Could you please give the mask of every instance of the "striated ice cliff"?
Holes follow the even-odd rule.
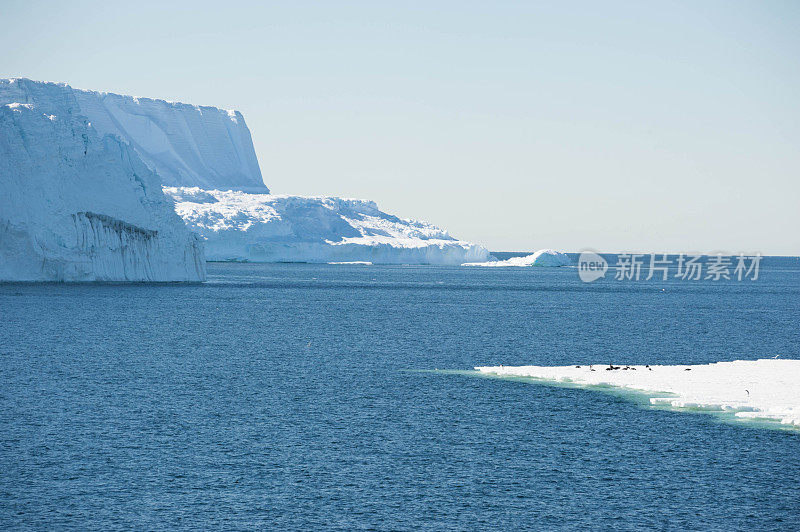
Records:
[[[143,161],[159,175],[163,184],[169,186],[197,186],[205,188],[231,189],[267,193],[253,147],[250,132],[241,113],[207,106],[198,106],[146,98],[137,98],[109,93],[75,89],[65,84],[39,82],[20,78],[16,79],[0,79],[0,104],[19,103],[33,103],[45,110],[48,106],[62,113],[85,116],[100,137],[111,134],[128,143]]]
[[[204,279],[205,271],[202,242],[188,231],[175,212],[172,202],[163,195],[159,177],[145,165],[129,145],[112,136],[100,136],[77,111],[68,93],[42,91],[22,103],[0,102],[0,281],[199,281]]]
[[[359,200],[324,197],[305,197],[259,194],[181,187],[165,187],[165,192],[175,200],[177,212],[191,228],[204,236],[207,260],[230,260],[264,262],[323,262],[360,261],[377,263],[428,264],[459,264],[469,261],[484,261],[490,258],[489,252],[481,246],[455,239],[442,229],[424,222],[398,218],[380,211],[374,202]]]

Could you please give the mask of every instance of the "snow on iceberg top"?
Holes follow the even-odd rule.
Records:
[[[568,266],[573,263],[566,254],[552,249],[542,249],[530,255],[521,257],[513,257],[506,260],[475,263],[467,263],[461,265],[463,266],[502,267],[528,267],[532,266],[545,267],[555,267]]]
[[[112,135],[131,145],[144,162],[160,176],[165,186],[191,186],[267,193],[253,147],[251,135],[240,112],[206,106],[199,106],[156,99],[131,97],[112,93],[75,89],[64,83],[41,82],[22,78],[0,79],[0,105],[14,103],[33,103],[44,112],[55,116],[67,114],[84,116],[89,124],[101,136]]]
[[[264,235],[288,237],[298,241],[316,240],[338,242],[368,238],[378,241],[385,239],[398,243],[404,240],[435,240],[458,241],[446,231],[428,222],[400,218],[381,211],[374,201],[333,197],[315,196],[311,197],[246,193],[238,191],[206,190],[195,187],[164,187],[164,192],[176,202],[176,210],[191,226],[203,229],[203,233],[216,233],[230,230],[245,231],[259,226]],[[279,235],[271,235],[276,230]]]
[[[652,405],[665,405],[677,408],[701,407],[706,409],[732,412],[739,419],[767,418],[777,420],[783,424],[800,428],[800,360],[760,359],[694,365],[612,366],[607,365],[553,366],[510,366],[476,367],[479,372],[500,376],[527,377],[581,386],[606,385],[640,391],[656,396],[650,399]]]
[[[377,264],[438,264],[457,265],[467,261],[486,260],[492,256],[481,246],[456,239],[446,231],[430,223],[402,218],[381,211],[374,201],[317,196],[307,197],[248,193],[236,191],[205,190],[195,187],[164,187],[164,192],[176,202],[175,209],[191,229],[201,235],[206,241],[206,255],[209,260],[243,260],[257,262],[371,262]]]

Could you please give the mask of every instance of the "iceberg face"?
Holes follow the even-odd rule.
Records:
[[[68,115],[84,115],[99,136],[112,135],[129,144],[142,160],[159,175],[164,185],[243,190],[267,193],[253,147],[250,133],[240,112],[146,98],[137,98],[109,93],[79,90],[64,84],[37,82],[26,79],[0,79],[0,105],[14,103],[33,103],[44,113],[60,116]]]
[[[770,419],[800,430],[800,360],[762,359],[754,361],[737,361],[698,365],[609,366],[604,364],[592,366],[511,366],[475,367],[479,372],[499,376],[527,377],[580,386],[595,386],[602,385],[635,390],[652,395],[650,403],[657,406],[662,405],[680,409],[704,409],[708,411],[729,412],[737,419]]]
[[[464,266],[500,267],[529,267],[533,266],[542,267],[555,267],[568,266],[572,264],[571,259],[565,254],[552,249],[544,249],[523,257],[513,257],[509,259],[501,261],[477,262],[470,262],[462,264]]]
[[[380,211],[374,202],[330,197],[301,197],[165,186],[164,191],[176,201],[176,210],[189,227],[204,237],[207,259],[221,261],[284,262],[343,262],[459,265],[465,261],[487,260],[492,257],[484,247],[452,238],[446,231],[427,223],[399,218]]]
[[[163,195],[159,179],[127,144],[111,136],[100,137],[83,116],[67,110],[73,103],[65,92],[61,101],[45,101],[41,107],[31,100],[47,99],[45,91],[25,102],[0,105],[0,281],[201,281],[205,275],[202,242],[188,231],[175,213],[173,203]]]

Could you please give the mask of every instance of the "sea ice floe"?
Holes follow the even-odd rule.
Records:
[[[780,359],[762,359],[757,360],[741,360],[700,365],[669,365],[633,366],[604,364],[561,366],[485,366],[475,367],[480,373],[506,377],[525,377],[580,386],[604,385],[643,392],[651,396],[650,404],[679,408],[695,408],[731,412],[739,419],[768,419],[800,429],[800,360]]]

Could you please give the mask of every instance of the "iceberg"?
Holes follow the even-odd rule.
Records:
[[[0,281],[201,281],[206,277],[202,241],[189,232],[174,210],[173,203],[162,193],[160,177],[147,166],[129,144],[112,135],[100,135],[80,112],[73,95],[54,84],[34,84],[21,92],[15,80],[0,80]],[[22,102],[9,102],[18,97]]]
[[[429,223],[399,218],[383,212],[371,201],[330,197],[307,197],[249,193],[229,190],[206,190],[196,187],[164,187],[164,192],[174,200],[176,210],[190,228],[204,237],[207,260],[219,261],[405,264],[430,264],[457,265],[467,260],[485,260],[492,257],[484,247],[456,239],[443,230]]]
[[[469,262],[463,263],[462,266],[495,267],[529,267],[533,266],[540,267],[555,267],[568,266],[572,264],[571,259],[564,253],[551,249],[542,249],[530,255],[521,257],[513,257],[506,260],[499,261]]]
[[[652,405],[683,409],[696,409],[732,413],[735,419],[744,420],[763,419],[775,421],[787,426],[800,429],[800,360],[775,359],[743,360],[697,365],[679,365],[621,366],[607,365],[554,366],[480,366],[474,368],[483,374],[505,377],[527,377],[540,380],[584,387],[606,386],[648,393]]]
[[[264,184],[248,127],[239,111],[77,89],[61,83],[38,82],[21,78],[0,80],[0,105],[16,103],[35,106],[36,112],[71,125],[70,135],[91,138],[95,148],[102,142],[110,152],[123,152],[122,162],[137,169],[120,169],[148,182],[147,201],[163,202],[151,185],[160,184],[176,204],[176,211],[190,229],[205,241],[206,259],[263,262],[359,262],[425,264],[459,264],[493,259],[484,247],[454,238],[445,231],[425,222],[399,218],[378,210],[374,202],[328,197],[273,196]],[[98,170],[82,169],[78,150],[69,163],[60,163],[75,169],[71,178],[77,183],[90,178],[77,173]],[[136,225],[124,217],[92,207],[89,199],[80,208]],[[0,222],[16,220],[20,212],[0,211]],[[91,188],[74,188],[69,195],[92,194]],[[103,272],[99,278],[128,278],[118,273]],[[54,165],[48,171],[51,179],[63,179]],[[32,140],[42,132],[30,129],[23,135]],[[45,208],[42,204],[30,206],[34,210]],[[5,172],[12,172],[13,165],[7,164]],[[35,186],[51,186],[43,181]],[[65,180],[60,186],[70,187]],[[138,272],[133,278],[143,278]]]

